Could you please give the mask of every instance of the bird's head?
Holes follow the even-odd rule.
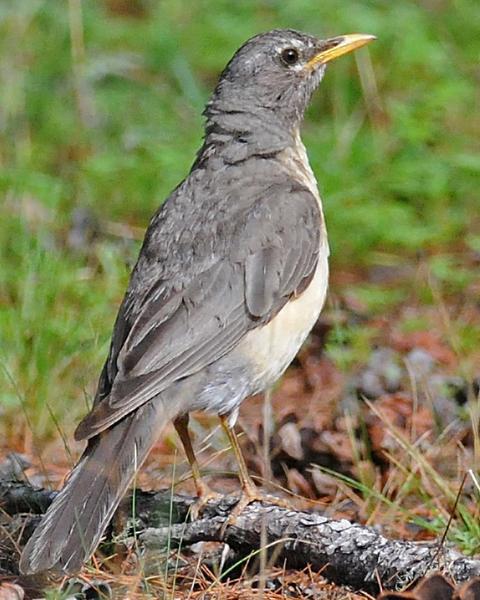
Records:
[[[310,35],[292,30],[274,30],[256,36],[247,41],[235,54],[224,70],[206,110],[207,117],[217,111],[234,113],[239,112],[252,115],[271,112],[275,113],[277,120],[288,125],[293,125],[300,121],[313,92],[322,79],[328,62],[360,47],[375,39],[373,35],[357,34],[345,35],[322,40]]]

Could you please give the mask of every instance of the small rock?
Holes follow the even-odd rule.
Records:
[[[373,351],[366,368],[358,374],[353,383],[359,396],[366,397],[370,399],[374,399],[386,393],[392,393],[398,391],[400,388],[403,372],[398,356],[391,348],[382,347]]]
[[[413,375],[417,381],[421,381],[435,370],[436,362],[435,358],[427,351],[421,348],[413,348],[407,355],[405,359]]]
[[[29,468],[31,464],[26,455],[14,452],[11,452],[6,456],[4,461],[0,465],[0,477],[2,480],[15,481],[22,480],[24,471]]]

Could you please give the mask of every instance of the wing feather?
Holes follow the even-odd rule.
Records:
[[[76,432],[76,439],[89,438],[110,426],[179,380],[199,371],[230,352],[248,331],[269,322],[293,295],[304,289],[313,275],[318,258],[322,216],[316,200],[308,190],[294,183],[272,186],[246,210],[236,216],[233,238],[227,246],[228,251],[220,252],[213,263],[176,288],[168,281],[160,281],[152,286],[144,303],[137,301],[138,308],[133,318],[129,313],[129,303],[125,301],[116,323],[110,355],[101,377],[96,401],[91,412],[80,424]]]

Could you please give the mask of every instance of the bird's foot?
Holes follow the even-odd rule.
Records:
[[[291,504],[286,500],[270,495],[263,493],[253,484],[245,486],[242,490],[241,495],[239,500],[223,524],[220,533],[222,539],[228,526],[234,525],[236,521],[244,509],[250,504],[254,502],[259,502],[265,504],[279,506],[279,507],[291,510],[292,508]]]
[[[211,488],[202,482],[201,487],[197,488],[197,499],[190,507],[190,516],[192,521],[199,519],[202,513],[210,501],[218,501],[225,497],[221,494],[212,490]]]

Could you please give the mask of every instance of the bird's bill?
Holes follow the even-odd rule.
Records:
[[[306,64],[306,68],[312,68],[318,65],[327,63],[343,55],[351,52],[375,40],[376,36],[365,34],[349,34],[325,40],[322,45],[322,49]]]

